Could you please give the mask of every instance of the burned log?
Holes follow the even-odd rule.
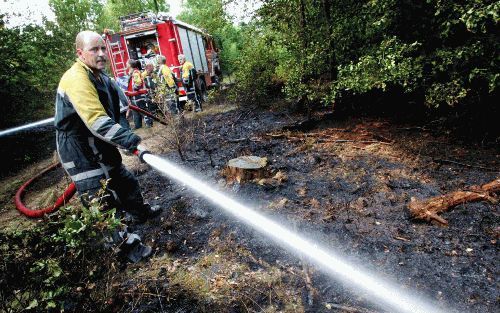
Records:
[[[234,159],[232,159],[228,162],[226,167],[223,171],[223,176],[225,176],[228,182],[236,182],[240,183],[257,179],[261,179],[267,177],[268,173],[266,169],[267,162],[267,158],[263,158],[255,156],[242,156]]]
[[[457,191],[425,200],[416,200],[413,196],[409,205],[410,212],[413,218],[429,221],[434,220],[444,225],[449,224],[446,220],[438,215],[438,214],[446,211],[460,204],[469,202],[482,201],[486,200],[492,203],[497,203],[498,201],[494,194],[500,192],[500,178],[481,186],[472,186],[469,191]]]

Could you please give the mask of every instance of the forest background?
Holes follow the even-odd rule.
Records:
[[[233,99],[244,104],[267,106],[276,98],[285,99],[292,109],[308,112],[315,108],[328,106],[340,111],[346,110],[361,114],[365,111],[422,114],[428,119],[434,119],[436,115],[460,116],[455,122],[477,133],[498,138],[499,132],[498,119],[499,55],[499,22],[500,1],[474,0],[465,1],[437,0],[414,1],[408,0],[260,0],[258,8],[249,19],[236,25],[226,9],[235,0],[185,0],[178,19],[202,28],[212,35],[221,49],[220,55],[224,76],[234,82],[230,92]],[[119,29],[118,17],[132,13],[157,10],[153,0],[50,0],[49,4],[56,17],[54,21],[45,20],[41,25],[33,24],[11,27],[8,23],[10,15],[2,11],[0,27],[0,58],[3,64],[0,68],[0,121],[1,129],[53,115],[53,104],[59,79],[75,60],[74,37],[80,30],[89,29],[102,33],[104,28]],[[158,11],[170,11],[167,2],[158,0]],[[253,0],[238,1],[237,5],[246,5]]]

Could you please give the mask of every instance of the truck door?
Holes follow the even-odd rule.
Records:
[[[178,29],[183,51],[184,55],[185,55],[187,60],[192,62],[195,67],[197,71],[207,72],[208,68],[204,49],[201,37],[201,35],[197,33],[179,26]]]

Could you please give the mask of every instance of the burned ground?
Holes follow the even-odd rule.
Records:
[[[174,149],[161,155],[194,172],[200,178],[250,205],[265,214],[331,249],[345,255],[355,263],[437,302],[445,309],[467,312],[491,312],[498,309],[498,213],[499,205],[482,202],[461,205],[442,215],[450,223],[447,227],[411,220],[407,205],[412,197],[422,199],[488,182],[499,176],[498,149],[459,141],[434,126],[398,124],[388,119],[366,118],[337,119],[329,112],[316,112],[312,122],[300,123],[302,116],[277,111],[237,108],[213,114],[197,115],[188,126],[194,133],[183,152],[186,160],[182,161]],[[356,293],[327,276],[303,259],[288,252],[199,197],[185,186],[174,183],[146,166],[134,164],[146,200],[165,208],[160,218],[136,228],[156,250],[150,261],[124,266],[113,278],[114,296],[108,301],[110,310],[132,312],[385,312],[370,302],[370,296]],[[255,155],[268,158],[271,177],[279,171],[288,178],[278,183],[249,182],[242,184],[226,183],[221,173],[228,160],[243,155]],[[165,130],[160,126],[154,127],[145,143],[155,140],[160,147],[162,138],[154,134]]]
[[[494,311],[497,306],[497,271],[498,206],[484,202],[462,205],[443,215],[449,222],[448,228],[411,220],[407,206],[412,197],[422,199],[494,180],[498,175],[498,150],[458,142],[445,134],[410,125],[398,125],[386,120],[356,118],[343,120],[332,119],[330,114],[318,113],[315,124],[305,125],[295,123],[300,117],[278,112],[239,109],[216,115],[205,115],[197,124],[196,135],[185,152],[187,159],[183,166],[275,219],[360,263],[365,267],[397,281],[401,285],[435,300],[446,308],[472,312]],[[232,256],[253,271],[269,271],[274,268],[282,273],[281,284],[287,284],[292,296],[281,298],[273,294],[276,285],[270,284],[262,290],[250,292],[251,301],[229,297],[213,300],[218,291],[212,284],[221,269],[209,269],[200,283],[209,289],[204,293],[191,294],[198,311],[287,311],[286,302],[298,296],[293,311],[327,312],[339,305],[376,311],[380,310],[370,304],[369,297],[355,294],[311,267],[306,261],[289,254],[250,229],[222,213],[184,187],[173,184],[153,171],[146,171],[139,178],[149,200],[166,208],[161,221],[139,230],[155,241],[158,256],[166,255],[182,259],[186,267],[197,271],[196,261],[220,252],[221,245],[233,251],[244,251],[252,257]],[[286,182],[277,185],[241,184],[226,184],[220,175],[227,160],[242,155],[255,155],[268,158],[272,172],[282,171],[289,177]],[[194,286],[169,284],[169,279],[158,275],[153,281],[164,281],[166,290],[156,290],[155,295],[182,289],[181,304],[185,301]],[[161,298],[153,299],[153,308],[159,309]],[[164,155],[181,163],[175,152]],[[194,310],[180,305],[180,312]],[[164,300],[162,305],[177,305],[168,301]],[[230,271],[229,279],[239,271]],[[241,282],[235,277],[234,288]]]

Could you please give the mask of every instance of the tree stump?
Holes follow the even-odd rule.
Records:
[[[225,176],[228,182],[235,182],[241,183],[257,179],[265,178],[268,174],[266,168],[267,162],[267,158],[263,158],[255,156],[243,156],[233,159],[228,162],[226,167],[223,172],[223,176]]]

